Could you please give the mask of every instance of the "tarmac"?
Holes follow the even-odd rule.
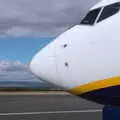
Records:
[[[13,94],[8,93],[6,94],[2,93],[1,95],[0,93],[0,120],[102,120],[102,105],[96,104],[82,99],[82,98],[67,94],[62,93],[46,93],[48,94],[42,93],[32,94],[28,93],[24,94],[25,93]]]

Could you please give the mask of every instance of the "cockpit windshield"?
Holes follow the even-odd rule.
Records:
[[[80,24],[87,25],[95,25],[93,24],[98,23],[114,15],[118,13],[120,9],[120,2],[118,2],[107,6],[95,9],[89,12],[86,17],[82,20]]]
[[[89,25],[93,25],[101,9],[102,8],[97,8],[99,9],[95,9],[89,12],[86,17],[82,20],[80,24]]]
[[[105,7],[104,8],[97,22],[100,22],[114,15],[119,12],[120,8],[120,3],[116,3]]]

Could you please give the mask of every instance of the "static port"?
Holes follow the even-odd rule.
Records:
[[[67,46],[67,44],[64,44],[63,47],[66,48]]]
[[[65,65],[67,67],[70,65],[66,62]]]

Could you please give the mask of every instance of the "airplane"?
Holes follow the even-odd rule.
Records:
[[[120,32],[119,34],[120,28],[120,0],[102,0],[91,8],[86,16],[82,20],[79,25],[76,25],[63,33],[34,56],[30,64],[30,68],[33,74],[42,80],[46,81],[62,88],[66,91],[73,94],[88,100],[102,104],[108,106],[120,106],[120,48]]]

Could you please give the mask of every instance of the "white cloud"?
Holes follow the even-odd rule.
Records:
[[[0,80],[4,81],[8,80],[6,81],[10,80],[8,81],[37,81],[35,82],[41,81],[37,79],[29,72],[28,68],[28,65],[26,65],[22,63],[19,61],[14,62],[7,60],[1,60],[0,63]]]
[[[19,37],[26,36],[31,33],[31,30],[29,28],[25,28],[15,27],[10,28],[12,29],[8,29],[5,33],[7,34],[6,35],[15,37]]]

